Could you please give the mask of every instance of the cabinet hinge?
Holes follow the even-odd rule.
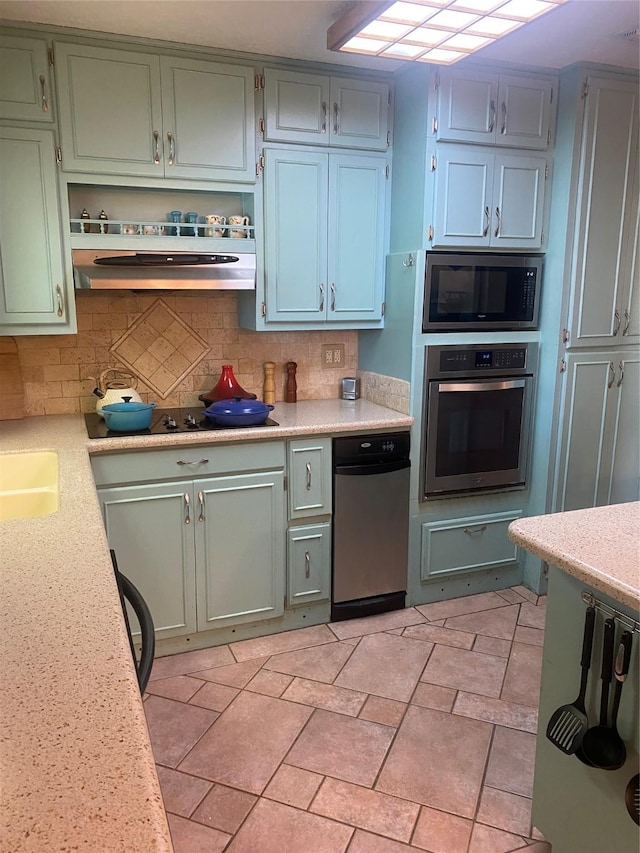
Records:
[[[570,338],[570,333],[568,329],[564,328],[562,331],[562,342],[566,344],[567,343],[569,342]]]
[[[256,166],[256,177],[259,177],[262,171],[264,171],[265,163],[265,158],[263,153],[258,158]]]
[[[547,162],[545,165],[545,176],[544,174],[545,180],[548,178],[549,172],[549,165]]]
[[[540,242],[542,246],[544,243],[545,236],[544,234],[544,230],[542,230],[541,233],[541,237]]]
[[[427,233],[427,239],[432,242],[434,234],[434,230],[432,225],[429,225]]]
[[[438,90],[440,86],[440,75],[437,71],[434,77],[434,86],[433,84],[434,92]]]
[[[431,171],[435,171],[437,166],[437,162],[436,157],[432,154],[430,163],[431,163],[430,167]]]
[[[547,146],[549,146],[551,141],[551,135],[550,128],[547,133]],[[547,172],[548,170],[548,165],[547,167]]]
[[[264,317],[266,316],[266,302],[263,301],[261,305],[261,316]]]
[[[552,104],[554,99],[554,90],[552,87],[550,90],[550,104]]]
[[[562,373],[566,371],[566,361],[563,359],[561,359],[560,364],[559,372]]]
[[[391,90],[389,90],[388,95],[388,106],[391,106],[392,102],[392,94]]]
[[[48,62],[49,66],[53,67],[55,64],[55,57],[53,48],[49,48],[48,51]]]
[[[435,135],[437,132],[438,126],[438,122],[437,117],[433,117],[432,122],[432,133]]]
[[[258,127],[260,135],[264,135],[265,128],[264,119],[261,117],[259,120]]]
[[[386,307],[386,303],[383,301],[381,305],[381,316],[384,317],[385,315]]]
[[[582,87],[582,91],[581,95],[582,99],[586,98],[589,92],[589,83],[588,78],[584,80]]]
[[[260,91],[264,89],[264,76],[262,75],[256,74],[254,80],[254,85],[255,91]]]
[[[387,146],[388,148],[391,142],[391,134],[389,130],[387,133]]]
[[[385,169],[385,175],[386,179],[389,179],[390,173],[390,168],[388,164],[386,164]]]
[[[283,490],[286,491],[288,490],[288,479],[287,475],[284,475],[283,482]]]
[[[61,165],[62,161],[62,155],[61,148],[56,146],[55,151],[55,157],[56,163],[57,165]]]

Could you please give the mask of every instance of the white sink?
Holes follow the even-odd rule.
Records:
[[[33,452],[0,454],[0,521],[13,519],[38,517],[48,515],[57,511],[59,507],[59,473],[57,452],[51,451],[35,451]]]

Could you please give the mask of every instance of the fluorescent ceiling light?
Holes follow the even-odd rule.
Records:
[[[327,34],[328,49],[399,59],[450,65],[557,7],[566,0],[400,0],[393,2],[386,0],[369,0],[353,9],[331,26]]]

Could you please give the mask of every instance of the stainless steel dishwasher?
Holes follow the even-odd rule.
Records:
[[[334,489],[332,602],[331,617],[334,621],[399,609],[405,606],[407,578],[410,464],[410,437],[408,432],[337,438],[333,442],[333,483]]]

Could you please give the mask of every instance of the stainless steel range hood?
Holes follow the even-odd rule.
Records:
[[[121,250],[111,251],[99,251],[76,249],[72,253],[75,285],[77,289],[110,290],[184,290],[197,291],[220,290],[256,290],[256,254],[188,252],[141,252]]]

